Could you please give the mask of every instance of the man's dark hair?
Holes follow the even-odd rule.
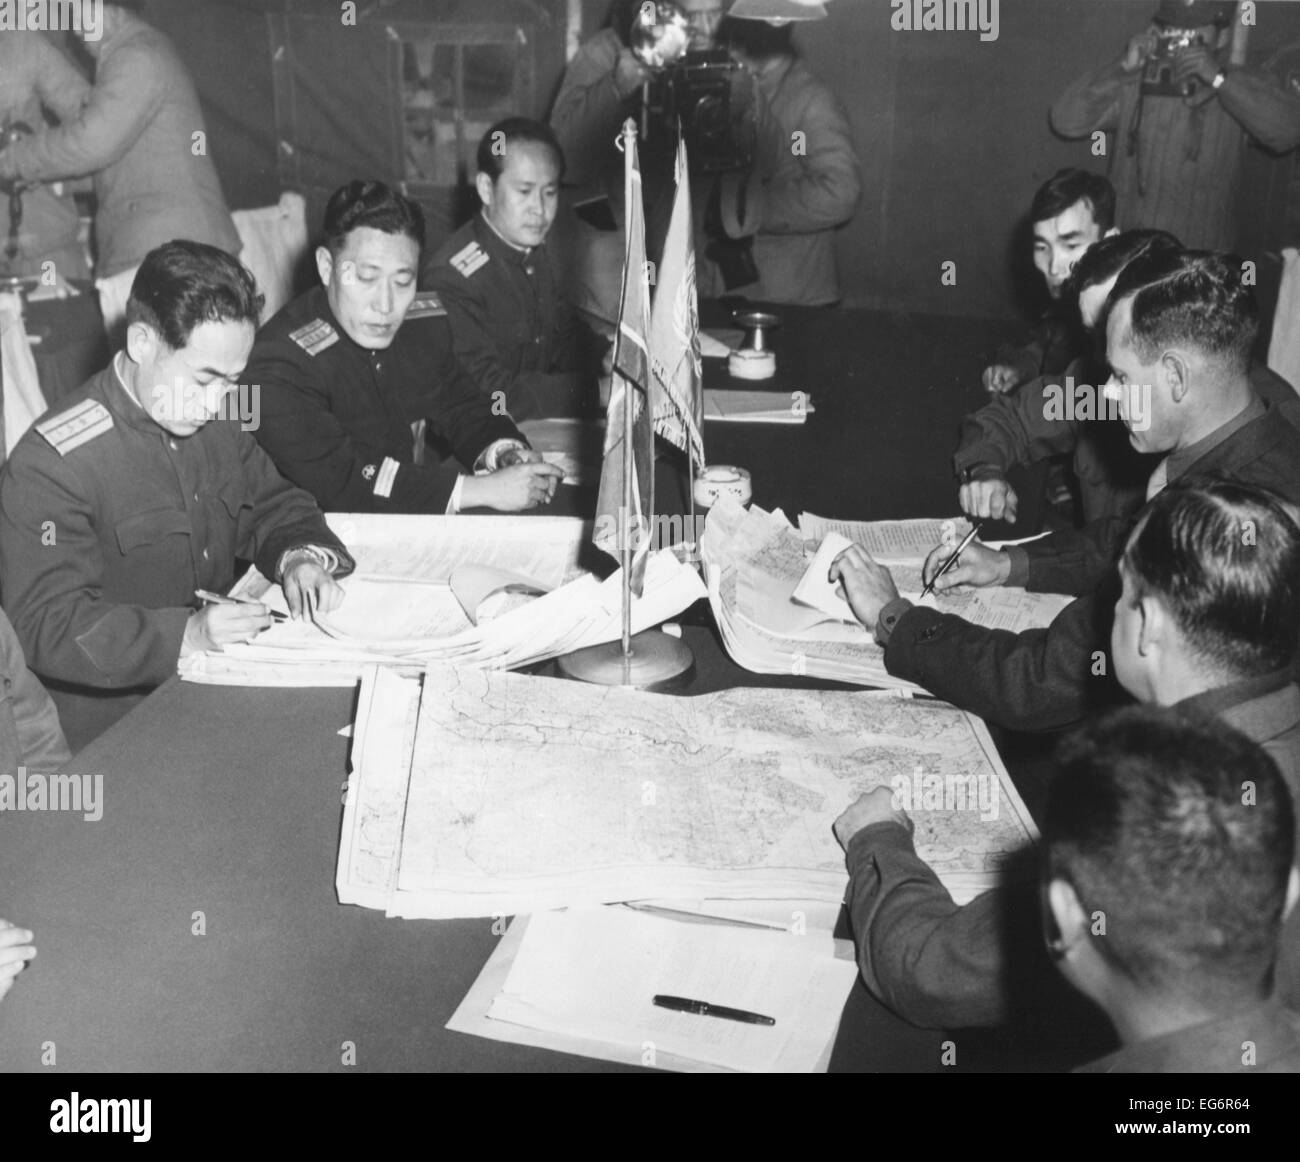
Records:
[[[362,228],[370,228],[386,234],[404,235],[413,239],[422,251],[425,243],[425,226],[423,212],[419,204],[381,182],[372,180],[355,180],[336,190],[329,199],[324,215],[323,242],[333,256],[337,256],[351,231]]]
[[[483,135],[478,146],[476,159],[478,172],[487,174],[495,184],[504,169],[506,153],[511,145],[522,144],[536,144],[548,148],[552,153],[558,168],[558,176],[562,178],[565,167],[565,160],[562,148],[551,127],[539,121],[523,117],[510,117],[496,123]]]
[[[1150,595],[1158,599],[1169,611],[1191,650],[1218,674],[1230,681],[1262,676],[1291,666],[1300,647],[1300,513],[1279,495],[1265,488],[1228,479],[1184,477],[1161,491],[1143,509],[1121,560],[1137,598]]]
[[[1167,348],[1184,344],[1220,361],[1229,372],[1245,374],[1260,324],[1259,308],[1253,290],[1242,282],[1242,263],[1234,256],[1203,251],[1153,252],[1129,264],[1121,273],[1108,301],[1113,305],[1132,295],[1132,342],[1143,363],[1151,363]]]
[[[1135,229],[1102,238],[1090,246],[1079,259],[1070,275],[1069,286],[1074,298],[1084,290],[1102,283],[1116,276],[1132,262],[1150,253],[1168,253],[1181,250],[1181,244],[1173,235],[1165,231],[1152,229]]]
[[[1113,967],[1143,989],[1176,993],[1214,1007],[1269,995],[1294,851],[1294,813],[1289,790],[1271,759],[1255,744],[1222,722],[1156,707],[1132,707],[1105,716],[1066,740],[1059,749],[1042,832],[1050,876],[1070,883],[1091,921],[1094,946]]]
[[[125,314],[127,326],[141,321],[155,330],[173,351],[185,347],[194,328],[205,322],[249,322],[256,327],[264,301],[250,272],[236,259],[214,246],[187,240],[174,240],[147,253],[132,283]]]
[[[1058,171],[1037,190],[1031,205],[1029,219],[1033,223],[1055,218],[1077,203],[1083,202],[1088,208],[1102,235],[1112,228],[1115,219],[1116,197],[1114,187],[1106,177],[1077,168],[1066,168]]]
[[[773,26],[761,20],[739,18],[727,16],[720,24],[717,35],[718,45],[740,48],[750,59],[761,61],[776,57],[795,55],[792,24]]]

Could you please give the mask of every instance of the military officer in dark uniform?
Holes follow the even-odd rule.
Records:
[[[486,132],[478,147],[476,189],[482,204],[481,213],[454,233],[425,263],[420,284],[436,291],[449,316],[455,353],[483,392],[503,405],[516,420],[580,414],[593,401],[592,383],[580,374],[575,315],[561,295],[554,260],[545,242],[555,220],[564,160],[553,131],[541,122],[517,117],[499,122]]]
[[[149,253],[137,274],[128,304],[126,349],[105,369],[22,437],[0,476],[0,572],[6,607],[33,670],[47,679],[73,750],[82,746],[173,673],[181,656],[248,639],[272,623],[264,605],[209,605],[196,609],[195,588],[223,590],[233,583],[237,558],[253,561],[265,576],[281,584],[294,617],[310,606],[329,612],[343,597],[332,577],[350,571],[354,564],[309,495],[285,481],[239,421],[210,422],[229,402],[251,352],[261,300],[251,275],[232,257],[206,244],[176,240]]]
[[[286,478],[310,491],[326,511],[413,513],[446,513],[476,506],[514,512],[548,502],[563,472],[532,451],[508,414],[481,394],[454,355],[446,314],[436,294],[415,292],[425,224],[419,206],[382,183],[355,181],[335,192],[326,208],[323,243],[315,252],[322,284],[286,306],[259,332],[247,378],[260,387],[262,406],[257,438]],[[426,423],[475,474],[464,476],[452,462],[439,463],[426,447]]]

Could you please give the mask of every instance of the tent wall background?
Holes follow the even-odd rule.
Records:
[[[803,25],[795,35],[815,72],[839,95],[849,112],[864,173],[864,196],[855,220],[841,232],[841,274],[846,301],[856,305],[977,317],[1002,316],[1026,310],[1026,264],[1016,227],[1034,188],[1058,167],[1073,164],[1104,171],[1106,158],[1092,157],[1088,142],[1063,142],[1049,131],[1046,108],[1071,78],[1114,57],[1156,8],[1155,0],[1001,0],[999,39],[985,43],[973,32],[894,32],[889,0],[831,0],[828,20]],[[344,28],[340,17],[312,48],[321,57],[298,95],[315,130],[309,165],[313,183],[324,189],[361,175],[400,179],[393,141],[394,119],[380,57],[369,39],[393,19],[462,20],[510,11],[537,29],[534,115],[545,114],[564,65],[565,0],[401,0],[392,4],[358,3],[359,28]],[[191,70],[206,107],[213,151],[232,208],[269,205],[281,192],[268,14],[326,16],[344,8],[330,0],[150,0],[144,15],[172,37]],[[1291,194],[1295,159],[1274,160],[1252,150],[1242,227],[1246,255],[1257,259],[1266,299],[1276,265],[1264,255],[1300,241],[1300,223]],[[1300,38],[1300,3],[1260,2],[1252,57],[1266,41],[1279,45]],[[455,224],[457,204],[429,205],[433,242]],[[583,0],[584,35],[602,26],[609,0]],[[939,271],[946,260],[957,263],[957,285],[942,286]],[[322,202],[307,189],[312,227],[318,223]]]

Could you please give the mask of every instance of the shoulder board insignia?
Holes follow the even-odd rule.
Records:
[[[446,310],[440,298],[435,292],[423,291],[415,296],[405,316],[406,320],[416,319],[426,317],[446,316]]]
[[[325,320],[318,318],[290,333],[289,338],[310,355],[314,357],[339,341],[339,335],[333,326]]]
[[[98,401],[87,399],[71,408],[35,425],[37,430],[62,457],[110,429],[115,425],[108,410]]]
[[[473,241],[449,258],[449,263],[466,278],[470,277],[490,261],[490,256],[485,252],[477,241]]]

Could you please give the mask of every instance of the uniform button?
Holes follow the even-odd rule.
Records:
[[[196,491],[193,495],[194,502],[198,502],[200,498],[199,494]]]
[[[177,443],[173,440],[168,440],[169,448],[173,451],[177,449]]]
[[[210,560],[210,551],[205,548],[202,554],[204,560]]]

